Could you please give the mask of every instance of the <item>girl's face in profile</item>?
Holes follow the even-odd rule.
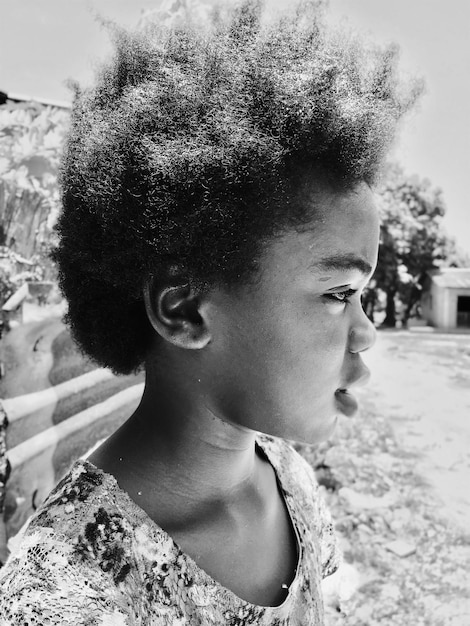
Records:
[[[211,411],[234,424],[289,439],[314,443],[331,436],[338,414],[352,415],[357,407],[353,394],[343,391],[368,380],[368,371],[361,359],[361,353],[374,344],[375,330],[361,308],[361,294],[376,266],[379,236],[379,220],[371,189],[363,182],[352,191],[340,193],[324,188],[305,202],[314,201],[314,217],[300,230],[292,229],[269,243],[261,257],[259,278],[254,284],[231,291],[219,290],[212,292],[206,311],[212,338],[205,350],[204,382],[211,391]]]

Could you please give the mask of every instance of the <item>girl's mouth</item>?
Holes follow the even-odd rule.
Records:
[[[351,417],[357,412],[358,408],[358,403],[355,397],[346,389],[337,389],[335,393],[336,404],[339,412],[347,417]]]

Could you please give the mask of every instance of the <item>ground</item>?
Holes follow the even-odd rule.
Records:
[[[429,331],[379,333],[377,345],[366,359],[374,374],[369,387],[360,393],[363,407],[360,415],[352,420],[342,422],[333,440],[314,451],[303,449],[304,453],[315,466],[334,514],[346,561],[355,568],[346,568],[333,609],[329,610],[328,625],[355,626],[387,625],[466,626],[470,625],[470,596],[468,578],[470,567],[470,422],[470,335],[440,335]]]

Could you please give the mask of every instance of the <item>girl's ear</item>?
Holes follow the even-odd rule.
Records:
[[[188,349],[200,349],[206,346],[211,339],[208,327],[201,313],[200,306],[201,302],[200,295],[186,282],[170,281],[163,283],[151,277],[144,287],[144,299],[147,315],[152,326],[160,336],[176,346]]]

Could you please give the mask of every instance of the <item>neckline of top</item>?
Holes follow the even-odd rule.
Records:
[[[297,563],[294,577],[284,600],[281,604],[272,606],[254,604],[240,597],[234,592],[220,583],[195,562],[193,558],[181,549],[174,539],[147,514],[145,510],[140,507],[125,490],[121,488],[113,474],[106,472],[86,459],[81,459],[75,464],[91,467],[94,472],[103,476],[109,487],[117,494],[119,498],[124,500],[127,506],[142,522],[162,536],[168,541],[178,555],[182,557],[194,570],[201,573],[203,578],[207,580],[212,585],[222,590],[236,601],[254,609],[276,611],[284,609],[291,600],[294,590],[298,587],[303,559],[303,550],[299,532],[299,516],[297,516],[294,504],[289,492],[285,487],[277,465],[270,452],[257,437],[255,443],[270,464],[274,472],[280,493],[289,516],[291,527],[294,531],[297,551]]]

